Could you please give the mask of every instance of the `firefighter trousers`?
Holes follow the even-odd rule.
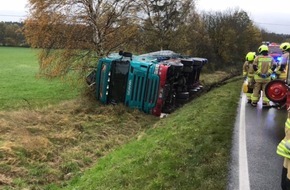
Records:
[[[251,101],[251,97],[254,89],[255,82],[253,78],[248,78],[248,89],[246,93],[247,99],[249,101]]]
[[[268,103],[270,102],[268,98],[266,97],[265,92],[265,88],[268,82],[269,81],[265,81],[261,82],[255,82],[255,84],[252,96],[251,97],[252,103],[257,103],[259,101],[260,97],[260,93],[262,90],[263,96],[262,94],[263,103]]]

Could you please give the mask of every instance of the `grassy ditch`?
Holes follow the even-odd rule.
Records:
[[[126,143],[137,134],[150,128],[159,119],[153,116],[144,114],[137,111],[129,109],[121,105],[117,106],[108,106],[100,105],[96,102],[89,102],[85,100],[76,100],[74,101],[68,101],[61,104],[40,109],[8,111],[0,111],[0,129],[1,133],[0,144],[0,189],[37,189],[41,190],[51,183],[61,184],[72,177],[81,173],[88,168],[100,158],[106,155],[121,145]]]
[[[98,103],[86,100],[76,100],[66,101],[58,105],[32,109],[20,109],[12,111],[0,111],[0,129],[1,133],[0,144],[0,189],[16,189],[65,189],[178,189],[224,189],[226,182],[231,136],[241,84],[241,80],[234,81],[211,91],[193,100],[164,119],[160,119],[120,105],[116,106],[105,106]]]
[[[241,80],[233,80],[233,81],[202,96],[194,100],[175,112],[165,119],[156,122],[152,128],[140,134],[129,143],[101,159],[88,171],[73,180],[66,189],[81,189],[85,190],[94,189],[99,189],[103,190],[110,189],[193,189],[197,190],[212,189],[226,189],[228,166],[230,155],[231,140],[241,87]]]

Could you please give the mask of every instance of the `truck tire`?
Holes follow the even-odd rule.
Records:
[[[176,98],[179,99],[188,99],[190,96],[189,92],[181,92],[177,94]]]

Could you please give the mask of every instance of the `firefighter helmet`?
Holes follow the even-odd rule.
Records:
[[[258,49],[258,53],[261,54],[263,52],[268,52],[269,50],[268,46],[266,45],[261,45]]]
[[[253,52],[248,52],[246,56],[246,61],[253,61],[254,60],[256,55],[255,54],[257,53]]]
[[[290,43],[286,42],[285,42],[280,45],[280,49],[283,51],[289,50],[290,48]]]

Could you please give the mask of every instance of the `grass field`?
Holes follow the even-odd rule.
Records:
[[[218,83],[219,88],[214,88],[210,91],[195,99],[166,118],[162,119],[119,105],[114,106],[110,105],[106,106],[86,97],[78,98],[79,88],[71,87],[60,80],[49,80],[37,78],[38,65],[35,54],[37,50],[21,48],[0,48],[1,65],[0,98],[0,189],[9,190],[31,189],[36,190],[77,189],[99,189],[103,190],[110,189],[193,189],[197,190],[214,189],[219,190],[226,189],[227,175],[232,132],[242,83],[241,78],[237,77],[227,81],[223,85],[219,83],[228,77],[228,73],[218,72],[202,76],[202,80],[207,87]]]
[[[38,69],[37,55],[37,50],[33,49],[25,48],[0,47],[0,67],[1,65],[0,74],[0,110],[9,109],[24,108],[39,107],[50,104],[54,104],[59,102],[63,100],[72,99],[76,97],[79,93],[79,89],[72,85],[68,83],[61,82],[60,79],[49,80],[37,77]]]

